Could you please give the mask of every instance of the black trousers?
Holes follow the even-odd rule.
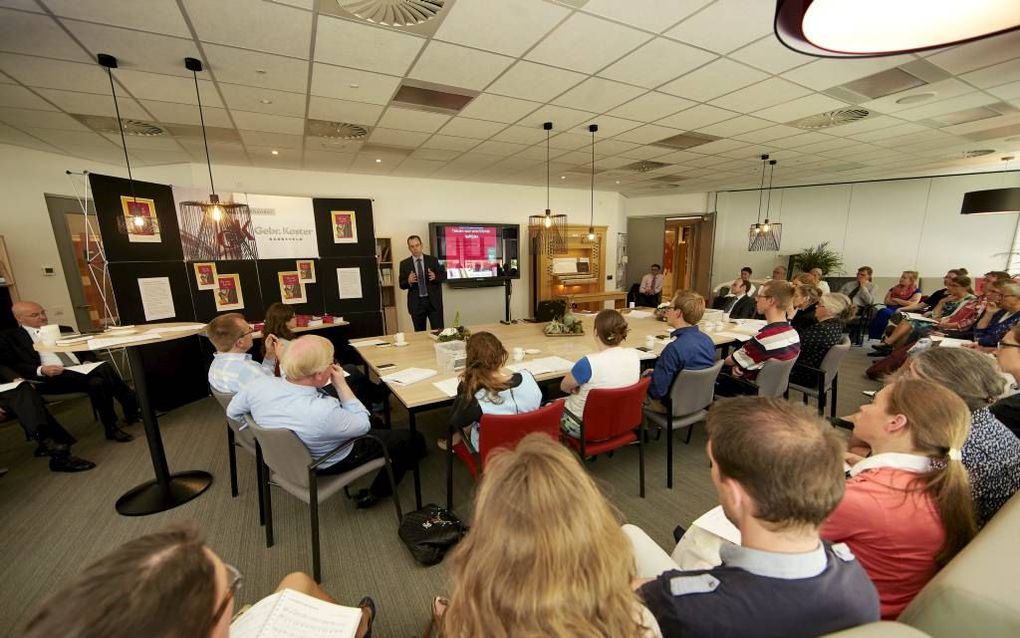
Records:
[[[754,395],[758,395],[758,387],[753,383],[733,376],[725,372],[718,375],[715,387],[715,394],[718,396],[728,397]]]
[[[444,328],[444,323],[442,303],[433,303],[432,298],[428,296],[419,298],[417,307],[411,311],[411,315],[414,331],[418,332],[426,330],[426,320],[433,330]]]
[[[117,417],[114,407],[114,398],[120,403],[126,419],[137,418],[139,411],[136,395],[121,378],[114,367],[107,362],[99,366],[86,375],[70,371],[66,371],[55,377],[48,377],[37,387],[42,394],[58,394],[76,392],[85,392],[89,394],[99,414],[101,421],[107,429],[117,425]]]
[[[382,441],[386,446],[390,459],[395,483],[399,484],[406,472],[412,468],[415,461],[424,457],[426,450],[424,438],[420,432],[415,432],[412,438],[410,430],[393,430],[372,428],[369,433]],[[318,475],[335,475],[350,471],[370,461],[383,457],[383,451],[376,441],[369,439],[360,439],[355,442],[351,451],[343,460],[329,467],[318,471]],[[376,476],[370,488],[371,493],[378,497],[390,496],[391,492],[389,481],[384,468]]]
[[[12,414],[18,419],[28,438],[37,442],[49,439],[55,442],[70,445],[76,442],[75,438],[63,428],[49,412],[38,392],[34,390],[30,384],[23,383],[16,388],[0,393],[0,409]]]

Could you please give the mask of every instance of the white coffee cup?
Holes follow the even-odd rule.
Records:
[[[646,336],[645,346],[650,349],[651,349],[655,347],[656,340],[654,336],[648,336],[647,338]]]
[[[636,306],[635,302],[628,302],[628,307],[631,309],[635,308]]]
[[[524,359],[525,355],[524,349],[520,347],[514,347],[512,353],[513,357],[515,361],[521,361]]]
[[[401,332],[398,332],[394,334],[394,338],[396,343],[401,344],[405,342],[405,333]]]
[[[43,343],[47,345],[54,345],[60,336],[60,326],[55,324],[51,325],[45,325],[40,327],[40,338]]]

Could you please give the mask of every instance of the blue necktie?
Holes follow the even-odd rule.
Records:
[[[422,260],[420,257],[415,259],[417,277],[418,281],[419,296],[422,297],[428,296],[425,276],[423,271]]]

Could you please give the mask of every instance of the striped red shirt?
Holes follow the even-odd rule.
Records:
[[[788,322],[782,321],[765,325],[759,332],[732,355],[735,365],[732,372],[733,376],[751,381],[755,379],[759,371],[767,360],[772,359],[787,361],[796,358],[800,352],[800,342],[799,335]]]

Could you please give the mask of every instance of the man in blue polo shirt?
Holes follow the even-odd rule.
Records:
[[[843,472],[844,444],[830,426],[802,407],[774,398],[743,397],[717,401],[709,412],[707,453],[711,462],[711,476],[725,515],[741,531],[740,545],[724,542],[720,554],[723,564],[708,570],[679,571],[662,550],[648,552],[647,548],[655,543],[636,527],[624,527],[635,545],[639,576],[648,576],[667,568],[639,587],[639,595],[657,620],[665,638],[751,635],[762,637],[818,636],[879,620],[878,593],[846,545],[828,545],[820,540],[819,527],[843,497],[845,482]]]
[[[675,339],[663,348],[653,370],[648,370],[643,374],[652,376],[645,404],[647,408],[657,412],[666,413],[667,411],[661,400],[668,397],[673,380],[684,369],[698,370],[708,368],[715,364],[715,348],[711,339],[695,325],[703,318],[706,305],[705,300],[700,294],[686,289],[676,293],[671,303],[671,307],[666,310],[666,320],[674,329],[670,335]]]

